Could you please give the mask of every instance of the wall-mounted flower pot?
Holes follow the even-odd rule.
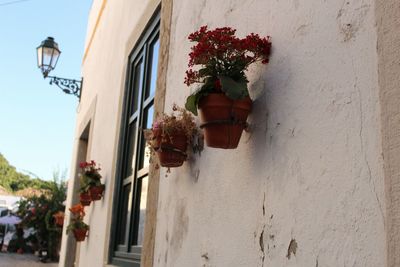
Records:
[[[100,200],[102,198],[104,190],[105,190],[105,186],[103,185],[99,185],[101,186],[93,186],[89,188],[89,194],[92,201]]]
[[[58,213],[54,215],[53,216],[55,220],[55,224],[59,226],[63,226],[64,220],[64,214]]]
[[[89,206],[91,202],[92,198],[91,200],[91,197],[88,192],[84,192],[86,193],[81,193],[80,196],[80,203],[84,206]]]
[[[186,160],[187,156],[186,152],[188,143],[187,137],[184,133],[180,132],[173,133],[168,136],[163,138],[161,134],[162,129],[155,133],[156,143],[154,149],[157,153],[161,167],[178,167],[182,165],[185,160]]]
[[[238,100],[232,100],[222,93],[212,93],[201,98],[198,105],[202,122],[200,127],[204,129],[205,143],[206,141],[207,146],[215,148],[232,149],[237,148],[239,142],[243,131],[246,126],[246,121],[252,106],[252,100],[248,97]]]
[[[87,231],[89,230],[82,228],[84,229],[73,229],[73,233],[76,240],[78,242],[84,241],[87,235]]]

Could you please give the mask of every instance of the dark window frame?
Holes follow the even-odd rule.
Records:
[[[152,18],[146,27],[146,29],[139,39],[139,41],[132,51],[128,59],[128,65],[126,77],[121,125],[118,149],[117,169],[115,179],[115,189],[113,203],[112,222],[109,252],[109,263],[119,266],[140,266],[141,252],[141,246],[133,244],[137,241],[138,235],[140,204],[140,193],[139,191],[143,178],[151,179],[148,176],[149,170],[148,166],[139,169],[139,157],[142,155],[145,141],[140,129],[146,122],[145,118],[146,108],[154,107],[154,100],[155,92],[150,93],[151,79],[155,79],[158,77],[152,77],[148,79],[151,74],[151,63],[152,56],[149,48],[159,39],[160,29],[160,7],[158,7]],[[117,222],[121,215],[123,193],[124,185],[131,184],[131,188],[128,199],[128,206],[136,214],[127,213],[127,223],[125,230],[125,245],[118,245],[118,232]],[[140,89],[137,93],[138,98],[136,111],[132,113],[132,98],[135,93],[133,89],[136,82],[134,79],[137,63],[142,60],[143,61],[141,78],[142,77]],[[127,163],[129,150],[127,143],[129,142],[129,128],[136,124],[132,159],[135,164],[131,173],[128,176],[125,168]]]

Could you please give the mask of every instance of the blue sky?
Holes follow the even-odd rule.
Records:
[[[74,96],[65,94],[56,85],[49,85],[48,80],[44,80],[40,71],[37,67],[36,48],[48,35],[54,37],[62,52],[55,70],[50,75],[76,79],[81,77],[81,65],[86,35],[87,20],[92,0],[26,0],[7,5],[16,0],[0,0],[0,153],[4,155],[13,166],[20,170],[27,170],[44,179],[52,179],[53,171],[69,169],[72,155],[76,113],[78,99]]]

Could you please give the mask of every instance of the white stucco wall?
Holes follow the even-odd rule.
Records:
[[[201,156],[196,156],[179,169],[175,169],[165,178],[166,170],[162,169],[159,196],[154,266],[165,267],[211,266],[216,267],[270,266],[275,267],[298,266],[305,267],[346,266],[375,267],[386,266],[385,229],[385,206],[378,94],[375,11],[374,0],[336,1],[286,1],[256,0],[196,1],[174,0],[167,81],[166,112],[170,111],[173,102],[182,105],[191,91],[183,84],[190,44],[186,36],[206,23],[211,28],[225,26],[235,27],[241,37],[251,32],[272,36],[273,52],[268,66],[254,66],[249,73],[251,94],[255,102],[250,118],[251,132],[244,134],[237,150],[220,150],[206,147]],[[89,238],[79,246],[79,266],[104,266],[107,259],[119,124],[128,55],[159,1],[94,0],[88,26],[87,51],[82,67],[84,80],[83,95],[78,110],[75,149],[74,155],[78,153],[78,140],[85,124],[90,118],[92,127],[87,157],[101,163],[103,179],[107,187],[104,199],[96,202],[86,209],[87,215],[86,221],[91,227]],[[97,16],[103,8],[103,12],[100,20]],[[71,165],[75,166],[76,155]]]
[[[90,225],[89,237],[77,247],[77,266],[91,266],[96,267],[106,265],[108,257],[111,217],[111,212],[113,201],[116,155],[118,140],[118,133],[121,117],[121,110],[125,80],[126,68],[129,54],[151,16],[159,4],[158,0],[135,1],[113,0],[94,0],[89,17],[85,57],[82,64],[82,74],[84,78],[83,93],[77,112],[74,155],[78,153],[78,140],[87,122],[91,122],[87,160],[94,160],[101,165],[102,180],[106,185],[105,196],[101,201],[97,201],[85,208],[86,215],[85,222]],[[61,251],[61,259],[74,256],[65,254],[65,240],[63,240],[63,247]],[[73,188],[69,187],[69,199],[71,199]],[[76,156],[72,160],[72,166],[75,166]],[[60,262],[60,267],[65,266]]]
[[[166,170],[162,169],[160,189],[154,266],[166,267],[211,266],[274,266],[350,266],[371,267],[386,266],[385,231],[384,221],[385,208],[378,98],[376,36],[374,5],[373,0],[337,1],[263,1],[259,0],[199,1],[174,0],[173,8],[172,31],[167,80],[166,111],[175,103],[183,105],[189,90],[183,83],[190,45],[186,36],[206,23],[210,27],[233,26],[241,37],[251,32],[272,36],[273,52],[269,66],[255,66],[249,73],[250,86],[255,107],[250,118],[252,131],[243,135],[238,150],[205,149],[202,155],[164,177]]]

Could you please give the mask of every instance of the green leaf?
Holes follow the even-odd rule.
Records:
[[[199,73],[200,77],[204,77],[210,75],[211,75],[211,73],[209,69],[207,68],[203,68],[199,70]]]
[[[215,83],[215,79],[213,77],[209,77],[205,79],[204,84],[203,84],[198,92],[205,91],[210,91],[214,90]]]
[[[236,81],[231,78],[227,76],[220,76],[219,78],[221,82],[222,90],[228,97],[235,100],[236,99],[240,99],[245,97],[248,96],[247,83],[246,81]]]
[[[191,112],[195,115],[197,116],[197,110],[198,96],[197,94],[193,94],[189,96],[186,101],[185,106],[186,109]]]

